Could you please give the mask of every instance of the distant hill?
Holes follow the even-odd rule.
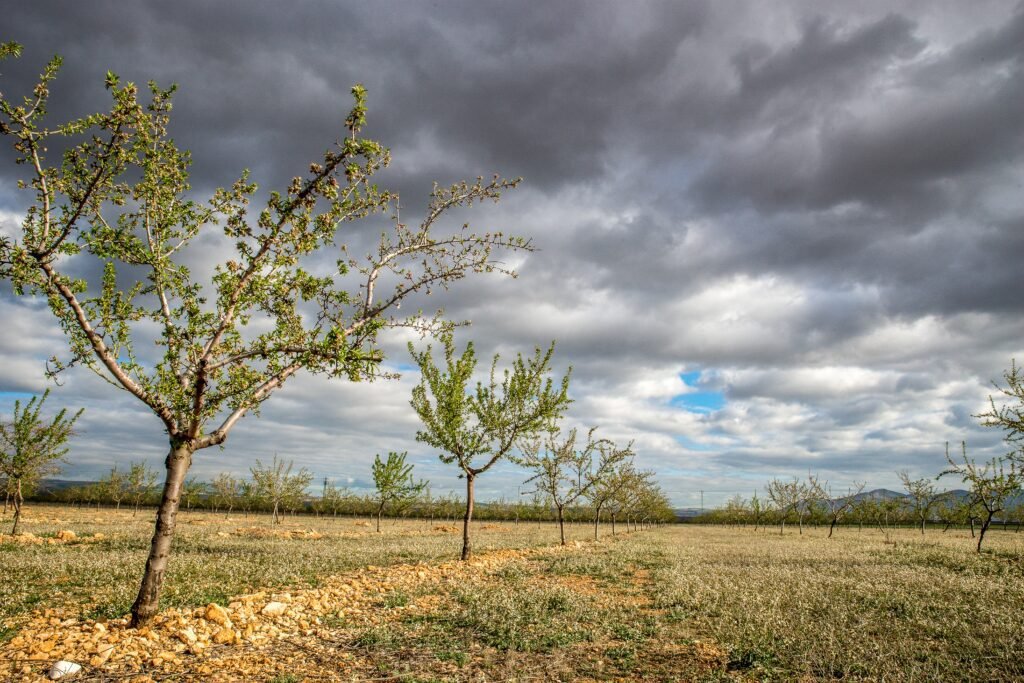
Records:
[[[55,493],[70,488],[93,484],[98,482],[92,481],[56,479],[45,479],[40,482],[39,492]]]

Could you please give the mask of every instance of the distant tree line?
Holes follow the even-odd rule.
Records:
[[[304,467],[295,472],[292,463],[275,458],[268,466],[258,462],[246,478],[222,472],[208,482],[189,477],[183,488],[183,510],[200,510],[244,517],[263,514],[278,522],[283,516],[308,515],[323,517],[340,517],[418,519],[439,524],[455,524],[464,514],[465,500],[453,492],[435,496],[426,485],[413,496],[389,497],[380,491],[357,491],[325,480],[317,496],[306,493],[315,477]],[[598,522],[634,527],[675,521],[675,514],[667,499],[654,482],[652,473],[638,472],[631,462],[587,488],[584,495],[562,509],[563,523],[594,525],[596,535]],[[115,466],[99,481],[54,490],[38,489],[29,498],[35,501],[67,504],[75,506],[120,509],[121,505],[132,506],[133,516],[139,508],[152,508],[159,504],[160,490],[154,470],[144,463],[135,461],[125,471]],[[559,514],[555,500],[538,487],[512,499],[501,498],[476,504],[474,519],[481,521],[558,522]]]

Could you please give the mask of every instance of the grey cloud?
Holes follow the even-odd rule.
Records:
[[[26,56],[0,68],[3,93],[23,91],[48,55],[61,51],[68,61],[52,92],[58,117],[104,107],[103,74],[110,68],[128,79],[180,83],[173,122],[175,139],[193,153],[197,197],[249,167],[264,187],[276,187],[305,167],[340,135],[351,83],[362,80],[370,90],[369,134],[392,147],[396,159],[380,181],[402,191],[403,217],[415,221],[431,183],[496,172],[526,176],[525,185],[502,201],[451,217],[534,237],[540,251],[523,259],[520,279],[477,278],[408,305],[444,306],[452,318],[474,321],[458,338],[475,340],[481,358],[557,341],[558,370],[574,365],[572,420],[640,443],[643,465],[658,468],[682,501],[702,486],[747,491],[752,481],[820,469],[831,477],[892,481],[895,468],[930,473],[942,465],[941,442],[966,437],[979,454],[1000,453],[999,435],[979,429],[970,416],[1012,355],[1023,357],[1019,266],[1024,247],[1020,183],[1024,9],[1003,4],[821,3],[575,2],[522,7],[509,4],[383,2],[362,6],[317,1],[283,9],[279,3],[61,3],[39,0],[9,14],[6,36],[26,43]],[[288,453],[320,475],[364,481],[374,452],[406,449],[440,490],[461,484],[415,437],[407,375],[403,381],[356,387],[300,377],[236,430],[225,449],[196,457],[198,475],[247,471],[250,459]],[[74,467],[100,472],[117,459],[144,457],[158,464],[165,448],[159,427],[127,399],[84,373],[70,373],[58,393],[67,405],[89,405]],[[59,332],[38,305],[12,299],[6,287],[0,296],[5,328],[0,335],[1,391],[41,391],[42,359],[64,348]],[[681,371],[704,370],[702,390],[725,392],[725,408],[697,416],[669,404]],[[0,207],[6,231],[27,200],[13,189],[9,150],[0,152]],[[186,258],[202,278],[220,258],[217,237],[208,237]],[[874,379],[834,389],[806,378],[836,366]],[[343,236],[360,251],[384,222],[345,226]],[[511,467],[486,484],[495,496],[513,489],[522,474]],[[382,340],[392,362],[407,362],[406,335]]]

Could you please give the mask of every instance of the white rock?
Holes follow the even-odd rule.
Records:
[[[288,606],[284,603],[276,601],[271,601],[261,611],[262,614],[268,616],[277,616],[283,614]]]
[[[72,676],[81,670],[81,665],[66,660],[62,660],[55,663],[50,670],[48,676],[51,680],[56,680]]]

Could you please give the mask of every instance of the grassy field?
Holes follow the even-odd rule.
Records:
[[[558,535],[553,525],[477,524],[476,552],[486,560],[468,567],[456,563],[460,540],[456,527],[421,522],[387,522],[379,535],[363,520],[294,518],[273,529],[266,518],[184,514],[163,598],[169,611],[194,620],[188,608],[231,603],[243,620],[244,606],[232,597],[259,591],[283,591],[297,606],[293,622],[310,628],[281,628],[291,640],[251,640],[167,660],[125,659],[120,669],[86,668],[86,680],[119,680],[130,673],[177,680],[217,679],[206,666],[215,652],[223,681],[238,675],[282,683],[304,680],[831,680],[1014,680],[1024,676],[1024,533],[993,531],[988,553],[975,554],[967,532],[898,530],[887,537],[877,530],[840,529],[832,540],[815,528],[803,534],[692,526],[664,527],[591,543],[591,527],[569,527],[569,549],[551,548]],[[0,660],[28,653],[40,624],[59,623],[84,630],[124,615],[135,593],[148,541],[150,515],[33,507],[25,530],[43,538],[70,529],[80,538],[64,543],[0,543],[3,589],[0,593]],[[339,580],[368,594],[363,601],[337,602]],[[35,659],[25,671],[43,673],[45,661]]]

